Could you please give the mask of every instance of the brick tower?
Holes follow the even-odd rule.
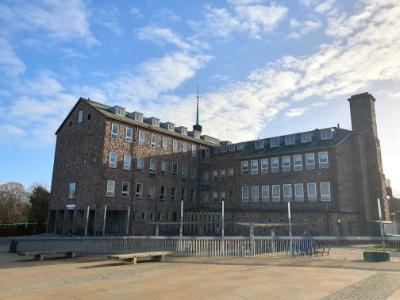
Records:
[[[382,217],[386,220],[390,220],[388,202],[386,198],[386,191],[385,178],[383,171],[380,144],[377,131],[377,126],[375,110],[375,99],[370,93],[355,94],[349,99],[351,112],[352,130],[359,135],[360,157],[363,173],[366,172],[363,176],[365,182],[360,184],[364,186],[364,193],[363,193],[366,216],[368,221],[373,221],[378,220],[377,198],[381,198]]]

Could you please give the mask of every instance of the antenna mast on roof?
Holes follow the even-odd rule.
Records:
[[[196,99],[197,103],[196,118],[196,122],[194,126],[193,125],[193,130],[201,132],[202,131],[202,127],[199,123],[199,101],[200,99],[199,86],[197,86],[197,92]]]

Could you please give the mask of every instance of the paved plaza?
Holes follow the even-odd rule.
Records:
[[[212,258],[200,257],[170,257],[162,262],[145,262],[136,264],[122,264],[108,260],[103,256],[83,256],[73,259],[56,258],[43,261],[34,261],[28,258],[6,253],[7,247],[2,245],[0,256],[0,299],[173,299],[320,299],[325,297],[329,299],[400,299],[400,263],[366,263],[358,261],[344,261],[324,259],[247,257],[216,257]]]

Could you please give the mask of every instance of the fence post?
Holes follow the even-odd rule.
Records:
[[[106,226],[107,209],[107,208],[106,204],[104,207],[103,222],[102,235],[105,236]]]
[[[87,209],[86,214],[85,229],[85,236],[89,235],[88,234],[88,226],[89,220],[90,206],[88,206]]]
[[[224,256],[224,223],[225,225],[224,218],[224,201],[222,201],[221,214],[221,238],[222,236],[221,243],[221,248],[220,246],[222,256]]]
[[[132,207],[128,206],[127,215],[126,230],[126,234],[129,235],[130,219],[131,208]]]
[[[382,239],[382,243],[383,251],[385,252],[385,240],[384,228],[382,219],[382,215],[381,208],[380,200],[381,199],[377,198],[378,209],[378,213],[380,225],[380,230]]]

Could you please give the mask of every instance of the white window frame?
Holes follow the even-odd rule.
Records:
[[[241,161],[241,172],[248,172],[248,162],[247,160],[245,161]]]
[[[173,139],[173,153],[178,153],[179,151],[179,141],[175,139]]]
[[[148,199],[153,200],[155,199],[156,193],[156,185],[148,185]]]
[[[76,198],[76,182],[72,182],[68,184],[68,194],[67,198],[71,200]]]
[[[318,195],[317,186],[315,182],[311,182],[313,183],[307,183],[307,200],[310,202],[316,202],[318,197]],[[310,189],[311,191],[310,187],[313,186],[314,191],[315,189],[315,194],[310,194]]]
[[[129,182],[122,182],[121,187],[121,197],[124,198],[128,198],[129,196],[130,185]],[[124,192],[124,187],[127,187],[127,190],[125,191]]]
[[[291,202],[293,199],[293,197],[292,184],[283,184],[283,200],[286,202]]]
[[[139,199],[142,199],[143,197],[143,184],[141,183],[136,183],[135,188],[135,197]],[[138,188],[139,186],[139,190],[138,192]]]
[[[301,143],[307,143],[312,142],[312,133],[310,132],[303,132],[305,133],[301,133]]]
[[[291,170],[291,157],[289,156],[284,156],[280,159],[282,159],[282,172],[290,172]]]
[[[296,171],[302,171],[303,169],[303,157],[300,153],[300,155],[294,155],[293,160],[293,170]]]
[[[158,136],[155,134],[151,134],[151,148],[155,148],[153,149],[157,148]]]
[[[273,157],[275,158],[271,158],[271,173],[276,173],[280,172],[280,162],[279,157]]]
[[[272,137],[274,138],[270,138],[270,147],[272,148],[276,148],[280,146],[280,137]]]
[[[131,155],[129,154],[124,154],[123,161],[123,169],[126,170],[131,170]]]
[[[322,129],[320,130],[320,134],[321,140],[329,140],[333,138],[333,131],[330,127],[329,129]]]
[[[117,168],[118,154],[115,152],[114,151],[110,151],[109,154],[109,168]]]
[[[146,134],[144,131],[139,131],[138,134],[138,144],[143,146],[145,144]]]
[[[197,145],[196,144],[192,144],[192,156],[195,157],[197,156]]]
[[[331,201],[331,186],[330,182],[320,182],[320,191],[321,201],[327,202]],[[324,187],[325,185],[327,188],[328,193],[323,193]]]
[[[80,110],[78,113],[77,123],[81,123],[83,121],[83,117],[84,113],[83,110]]]
[[[319,167],[319,169],[325,169],[329,168],[329,156],[328,151],[323,151],[318,153]],[[323,157],[324,156],[326,157]]]
[[[234,175],[234,169],[232,168],[228,168],[227,174],[228,172],[228,177],[233,177]]]
[[[280,202],[281,200],[281,196],[280,185],[272,185],[272,189],[271,187],[272,193],[272,202]]]
[[[269,185],[262,185],[261,188],[261,201],[264,202],[269,202]]]
[[[168,151],[168,146],[169,142],[168,139],[169,141],[168,137],[163,136],[162,139],[162,147],[164,151]]]
[[[161,174],[166,175],[168,171],[168,162],[166,161],[162,161],[161,164]]]
[[[179,168],[178,163],[172,163],[172,176],[178,176],[179,174]],[[175,170],[174,171],[174,166],[176,166],[176,172],[174,172]]]
[[[302,183],[297,183],[294,185],[295,197],[295,201],[298,202],[304,202],[304,184]],[[300,188],[301,192],[299,194],[298,188]]]
[[[306,155],[305,153],[306,169],[307,170],[314,170],[315,168],[315,153],[307,153]],[[311,158],[312,156],[312,159],[313,163],[308,162],[312,160],[308,159]]]
[[[107,180],[106,197],[114,197],[115,195],[115,181],[113,180]]]
[[[111,130],[111,139],[116,140],[120,139],[119,138],[119,125],[114,123],[112,123]]]
[[[296,140],[296,135],[294,134],[289,135],[285,136],[285,144],[286,146],[293,145],[295,144]]]
[[[189,151],[189,146],[187,142],[183,142],[182,145],[182,152],[186,153],[187,152]]]
[[[125,142],[130,143],[134,142],[133,141],[133,132],[134,134],[133,128],[129,127],[126,127],[125,132]]]
[[[249,186],[242,186],[242,203],[248,203],[249,201],[250,192],[249,190]]]
[[[259,186],[251,186],[251,196],[252,202],[257,203],[259,202],[260,195],[259,188],[260,190]]]
[[[176,200],[176,191],[177,191],[176,187],[171,187],[171,200]]]
[[[249,172],[253,175],[258,174],[258,160],[251,160],[251,172]]]
[[[268,173],[269,165],[269,159],[267,158],[265,158],[260,160],[261,174],[265,174]]]
[[[136,160],[136,169],[139,170],[143,170],[144,168],[144,158],[142,157],[137,157]]]
[[[160,186],[160,190],[159,199],[162,200],[166,200],[166,187],[164,186]]]
[[[149,173],[154,174],[156,173],[157,165],[157,160],[154,158],[150,158],[149,163]]]

